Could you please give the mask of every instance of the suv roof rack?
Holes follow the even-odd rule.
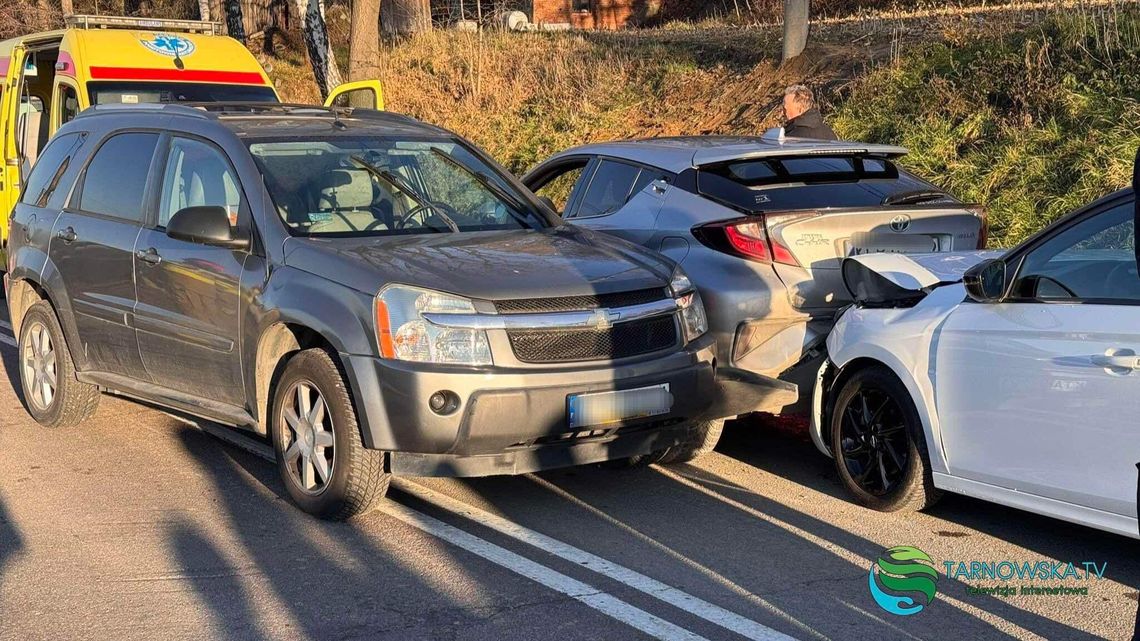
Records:
[[[259,102],[222,102],[143,103],[137,104],[114,104],[98,105],[83,111],[76,117],[93,116],[98,114],[119,111],[178,113],[178,115],[202,118],[218,118],[228,116],[286,116],[342,118],[362,118],[375,120],[400,121],[408,122],[429,126],[407,115],[393,112],[368,109],[293,103]]]
[[[209,35],[220,35],[224,34],[223,25],[219,22],[167,19],[141,18],[121,16],[99,16],[82,14],[67,16],[64,21],[68,28],[83,29],[136,29],[175,32],[198,33]]]

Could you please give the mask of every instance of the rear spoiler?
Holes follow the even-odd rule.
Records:
[[[865,307],[907,307],[916,304],[937,287],[960,282],[968,269],[987,259],[1001,257],[1002,251],[975,250],[966,252],[951,252],[909,255],[890,253],[869,254],[844,258],[841,268],[844,283],[855,304]]]
[[[694,168],[734,161],[764,159],[778,159],[843,156],[869,156],[885,158],[895,158],[907,155],[908,149],[899,146],[859,143],[826,143],[818,141],[810,141],[798,142],[793,138],[776,145],[763,144],[753,151],[742,151],[738,149],[710,148],[697,150],[694,154],[692,162]]]

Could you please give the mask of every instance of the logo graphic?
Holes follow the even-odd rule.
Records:
[[[919,549],[909,546],[896,546],[887,550],[871,565],[868,576],[869,589],[876,603],[887,612],[897,615],[907,616],[920,612],[933,601],[937,590],[936,582],[938,575],[929,556]]]
[[[590,327],[599,330],[603,330],[611,328],[616,321],[620,320],[621,316],[620,312],[615,312],[605,309],[597,309],[591,315],[587,322]]]
[[[149,40],[141,39],[140,43],[152,52],[171,57],[186,57],[190,55],[195,51],[195,47],[194,43],[183,37],[171,34],[162,33],[154,34],[153,38]]]
[[[898,233],[904,232],[909,228],[911,221],[910,215],[900,214],[891,219],[889,225],[891,230]]]

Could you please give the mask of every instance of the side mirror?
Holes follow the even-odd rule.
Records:
[[[543,204],[547,206],[551,211],[560,216],[562,212],[559,211],[555,203],[549,197],[545,196],[538,196],[538,200]]]
[[[1002,259],[989,259],[975,265],[966,272],[963,277],[963,283],[969,297],[975,301],[985,303],[999,302],[1005,295],[1007,288],[1007,265]]]
[[[231,227],[229,215],[225,207],[217,206],[196,206],[182,209],[175,213],[166,225],[166,235],[171,238],[199,244],[221,247],[238,250],[247,249],[251,243],[248,237]]]

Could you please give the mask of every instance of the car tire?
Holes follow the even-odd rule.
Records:
[[[58,319],[52,306],[47,301],[39,301],[28,309],[21,321],[18,345],[18,366],[25,407],[31,416],[40,424],[47,427],[58,428],[74,426],[89,418],[97,409],[101,396],[96,386],[80,382],[77,378],[73,362]]]
[[[385,453],[364,448],[354,405],[341,368],[335,359],[324,349],[309,349],[297,353],[288,361],[274,387],[271,420],[271,437],[281,478],[292,501],[305,512],[323,519],[343,520],[368,511],[385,496],[391,477],[385,470]]]
[[[928,451],[921,420],[909,391],[889,369],[880,365],[856,371],[845,383],[837,395],[830,418],[830,439],[837,472],[842,483],[857,503],[874,510],[886,512],[922,510],[933,505],[941,496],[941,492],[935,488],[930,468]]]
[[[691,462],[713,451],[720,439],[725,422],[724,418],[715,420],[693,421],[688,424],[682,442],[666,451],[660,462],[664,464],[677,464]]]

